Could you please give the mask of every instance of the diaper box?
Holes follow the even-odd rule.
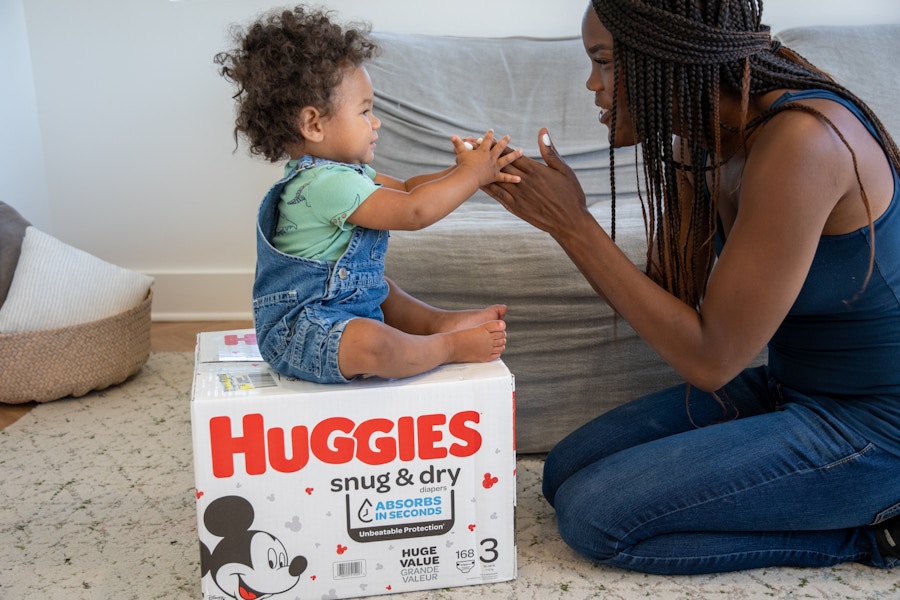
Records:
[[[423,375],[400,380],[364,379],[345,384],[321,385],[283,377],[271,370],[258,354],[253,330],[201,333],[198,337],[191,409],[198,530],[200,541],[202,598],[212,600],[271,598],[289,600],[346,598],[507,581],[516,578],[515,504],[514,379],[502,361],[444,366]]]

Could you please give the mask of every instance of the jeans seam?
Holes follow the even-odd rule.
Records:
[[[853,453],[853,454],[820,468],[828,470],[856,460],[869,453],[876,446],[872,443],[868,443],[865,447],[860,450]]]
[[[855,552],[850,555],[839,555],[811,550],[800,550],[781,548],[772,548],[765,550],[756,550],[733,552],[722,554],[712,554],[671,557],[664,556],[658,557],[639,556],[623,550],[615,554],[621,559],[627,559],[635,563],[646,561],[683,561],[692,562],[733,557],[745,557],[754,555],[758,556],[769,555],[773,553],[787,553],[793,556],[808,556],[825,557],[832,560],[838,560],[842,562],[859,560],[867,557],[867,553]],[[891,561],[885,561],[887,565],[893,566]],[[893,564],[899,561],[895,558]]]
[[[757,488],[777,482],[786,477],[809,474],[818,471],[828,470],[856,459],[869,452],[875,445],[870,443],[863,449],[830,464],[813,467],[807,467],[786,473],[774,478],[737,490],[675,509],[647,520],[637,525],[625,533],[623,539],[630,537],[635,531],[658,520],[684,511],[702,506],[711,502],[720,501]],[[615,552],[621,553],[620,545],[623,540],[616,540]],[[634,547],[633,543],[628,547]]]

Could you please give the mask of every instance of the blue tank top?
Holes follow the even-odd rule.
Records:
[[[900,255],[900,181],[896,169],[892,169],[894,176],[894,194],[888,209],[875,222],[875,267],[868,285],[862,290],[869,262],[871,234],[868,226],[847,234],[822,236],[807,277],[799,296],[769,345],[769,364],[773,375],[785,384],[803,392],[837,395],[900,394]],[[877,139],[877,134],[856,106],[833,93],[820,90],[784,94],[774,105],[811,98],[827,98],[838,102],[852,111]]]
[[[893,166],[894,192],[889,207],[875,222],[875,263],[871,278],[863,291],[870,256],[871,232],[868,226],[847,234],[822,236],[805,282],[791,310],[769,343],[769,366],[771,375],[788,387],[818,398],[831,413],[892,452],[900,455],[900,176]],[[808,90],[782,95],[773,105],[813,98],[824,98],[840,103],[857,116],[875,138],[881,141],[871,124],[854,104],[832,92],[821,90]]]

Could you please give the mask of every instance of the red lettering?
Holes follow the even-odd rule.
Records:
[[[357,458],[364,463],[370,465],[382,465],[393,461],[397,455],[397,442],[391,437],[384,436],[372,438],[378,433],[389,434],[395,425],[392,420],[381,418],[363,421],[355,430],[354,435],[358,443]]]
[[[443,439],[443,433],[435,427],[443,424],[447,421],[445,415],[441,414],[421,415],[417,421],[418,445],[419,458],[423,460],[441,459],[447,457],[447,449],[436,445]]]
[[[213,471],[213,475],[218,478],[224,478],[231,477],[234,473],[234,454],[243,453],[246,471],[251,475],[263,474],[266,470],[266,458],[263,417],[259,414],[244,415],[242,422],[244,436],[232,437],[230,417],[213,417],[209,422],[211,454]]]
[[[267,433],[269,460],[272,467],[279,472],[292,473],[299,471],[307,465],[309,460],[308,431],[304,425],[291,428],[291,448],[292,454],[291,458],[287,458],[285,433],[283,428],[272,428]]]
[[[453,456],[460,457],[466,457],[474,455],[481,448],[482,442],[482,438],[478,430],[468,425],[470,423],[480,423],[480,414],[476,411],[465,411],[456,414],[451,417],[449,424],[449,432],[451,436],[456,438],[464,444],[454,443],[450,445],[450,452]]]
[[[232,477],[235,472],[235,455],[242,454],[247,475],[259,475],[265,473],[268,467],[282,473],[295,473],[306,467],[312,457],[326,464],[344,464],[357,460],[368,465],[383,465],[396,460],[404,461],[444,459],[450,455],[462,458],[474,455],[482,447],[482,437],[477,427],[480,422],[480,412],[464,411],[451,415],[432,414],[399,417],[396,421],[386,418],[373,418],[358,423],[347,417],[333,417],[322,420],[310,430],[305,424],[289,428],[274,427],[266,431],[262,414],[249,414],[242,417],[242,432],[232,433],[232,419],[226,416],[212,417],[209,422],[210,446],[213,475],[218,478]]]
[[[350,462],[354,455],[355,443],[352,437],[338,436],[332,438],[332,434],[336,432],[351,434],[356,424],[352,420],[342,417],[332,417],[322,421],[314,428],[310,437],[310,448],[313,454],[321,461],[328,464],[342,464]]]
[[[399,444],[398,445],[398,456],[401,461],[408,462],[414,460],[416,456],[415,435],[415,420],[411,417],[408,416],[399,418],[397,423]]]

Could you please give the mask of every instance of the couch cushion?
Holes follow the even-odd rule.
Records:
[[[777,34],[778,39],[818,67],[831,75],[870,106],[896,141],[900,139],[900,39],[900,23],[883,25],[799,27],[785,30]]]
[[[517,446],[519,453],[545,452],[568,433],[595,416],[636,397],[677,383],[678,377],[594,291],[550,236],[509,215],[498,205],[470,203],[422,232],[392,232],[385,270],[407,292],[432,305],[454,310],[503,303],[507,305],[508,344],[502,358],[516,378]],[[642,238],[643,224],[639,203],[629,202],[619,207],[620,244],[637,264],[642,264],[646,245]],[[599,202],[590,208],[600,222],[609,222],[609,202]]]
[[[509,340],[503,359],[516,377],[518,452],[546,452],[563,436],[593,417],[628,400],[678,381],[676,374],[597,295],[551,237],[509,214],[481,192],[440,222],[418,232],[393,232],[385,272],[410,294],[433,305],[450,309],[476,308],[496,303],[506,303]],[[376,94],[375,112],[383,122],[373,168],[401,178],[445,168],[455,161],[449,138],[452,134],[479,136],[490,126],[499,134],[511,134],[513,147],[521,147],[528,156],[538,157],[537,138],[539,128],[547,126],[558,149],[580,178],[592,211],[604,225],[610,222],[609,152],[606,129],[597,122],[598,109],[584,85],[591,66],[579,38],[553,39],[506,38],[502,39],[376,34],[383,54],[368,67]],[[618,244],[639,265],[644,264],[646,248],[642,215],[635,193],[634,148],[617,152]]]
[[[609,198],[609,165],[607,131],[599,122],[593,94],[584,87],[591,67],[580,38],[545,39],[525,38],[469,38],[383,33],[374,33],[382,54],[368,66],[375,92],[375,112],[383,122],[373,167],[378,171],[404,179],[414,175],[442,170],[455,162],[449,137],[454,134],[479,136],[492,127],[498,136],[510,134],[512,147],[524,149],[526,156],[539,156],[537,141],[538,129],[547,126],[559,151],[578,175],[591,204]],[[617,160],[617,190],[623,193],[635,192],[634,150],[626,149]],[[494,203],[480,192],[470,202]]]

